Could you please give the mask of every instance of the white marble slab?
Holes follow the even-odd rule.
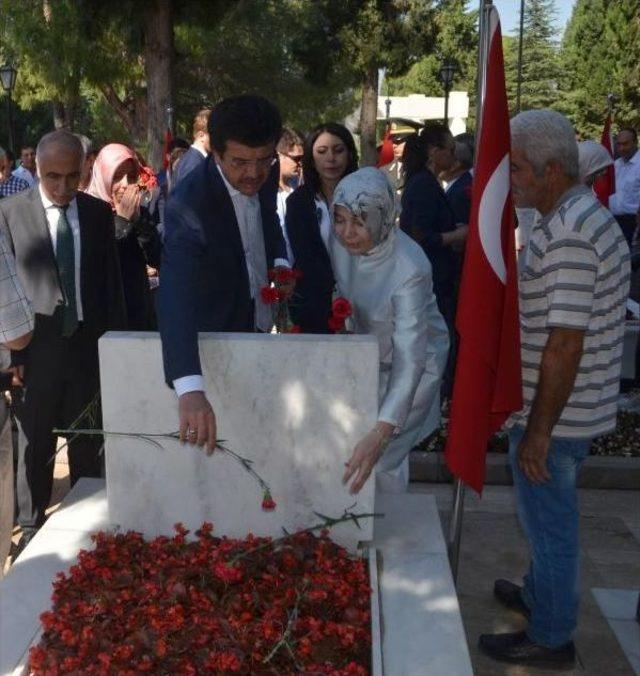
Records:
[[[639,590],[594,588],[592,592],[603,614],[606,618],[635,673],[640,676],[640,626],[636,619],[636,612]]]
[[[385,513],[384,519],[376,523],[374,544],[379,562],[378,581],[379,595],[371,601],[380,605],[381,628],[372,627],[372,633],[382,632],[382,662],[385,676],[459,676],[467,676],[473,673],[454,586],[445,554],[439,553],[444,547],[434,496],[422,494],[408,495],[377,494],[376,509]],[[108,529],[111,525],[107,519],[104,481],[83,479],[72,490],[57,513],[37,535],[0,585],[0,674],[21,674],[24,666],[23,657],[38,633],[39,614],[50,607],[51,585],[56,573],[72,565],[80,548],[91,547],[91,542],[82,515],[97,529]],[[374,649],[374,666],[379,659]],[[372,604],[373,623],[375,626],[375,610]]]
[[[164,450],[135,439],[107,437],[106,447],[107,488],[111,520],[125,529],[135,529],[150,535],[173,533],[173,524],[180,520],[193,530],[206,520],[215,522],[216,533],[242,537],[249,533],[279,535],[282,527],[293,530],[319,522],[313,511],[338,516],[348,506],[359,512],[373,511],[375,481],[371,479],[355,500],[341,483],[344,464],[358,440],[373,426],[377,412],[378,350],[376,339],[368,336],[320,336],[236,334],[201,334],[200,351],[206,389],[218,419],[218,434],[232,450],[252,460],[254,469],[270,484],[277,508],[273,513],[261,510],[261,494],[253,479],[233,460],[220,452],[209,458],[196,448],[163,440]],[[110,431],[160,433],[173,432],[178,428],[176,395],[164,384],[160,341],[157,334],[111,333],[100,339],[100,362],[104,429]],[[364,521],[360,531],[351,523],[335,528],[334,540],[353,550],[358,542],[372,539],[372,521]]]
[[[386,515],[382,518],[376,519],[374,526],[374,540],[376,548],[381,550],[415,552],[434,554],[446,554],[447,550],[441,527],[435,496],[419,493],[408,493],[400,496],[392,493],[377,492],[376,497],[376,512]]]

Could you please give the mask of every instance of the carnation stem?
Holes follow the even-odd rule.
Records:
[[[98,429],[70,429],[53,429],[52,432],[59,435],[69,434],[73,434],[75,438],[82,435],[91,436],[104,436],[127,437],[142,440],[164,450],[164,446],[156,439],[168,439],[174,441],[181,439],[178,431],[167,433],[133,433],[114,431],[109,431]],[[271,493],[271,489],[265,480],[253,469],[251,460],[242,456],[223,445],[223,439],[216,442],[216,448],[236,461],[258,484],[263,492]]]
[[[226,563],[231,566],[243,559],[257,552],[270,547],[274,547],[279,544],[286,541],[294,536],[304,533],[311,533],[323,530],[345,522],[353,521],[359,529],[359,519],[368,518],[376,518],[383,517],[384,513],[362,513],[358,514],[350,512],[348,507],[340,517],[331,517],[314,512],[322,521],[309,527],[300,530],[293,533],[288,533],[279,538],[269,540],[255,547],[254,549],[242,552],[230,558]]]

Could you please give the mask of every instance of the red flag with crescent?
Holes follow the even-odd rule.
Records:
[[[458,302],[456,321],[459,343],[451,411],[445,456],[450,472],[480,493],[484,484],[487,442],[511,413],[522,408],[522,395],[517,275],[515,252],[514,214],[511,197],[510,174],[510,131],[499,15],[494,7],[488,16],[489,50],[485,68],[486,84],[474,172],[470,224]]]
[[[596,177],[593,185],[593,189],[598,199],[608,209],[610,196],[615,193],[615,172],[614,165],[610,164],[600,176]],[[611,115],[608,113],[605,123],[601,138],[601,143],[608,151],[613,159],[612,141],[611,138]]]

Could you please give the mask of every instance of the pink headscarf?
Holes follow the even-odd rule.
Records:
[[[134,151],[125,145],[117,143],[111,143],[102,148],[97,156],[93,167],[91,180],[87,190],[88,193],[107,202],[113,207],[112,190],[113,177],[120,165],[127,160],[133,160],[138,171],[140,168],[138,160]]]

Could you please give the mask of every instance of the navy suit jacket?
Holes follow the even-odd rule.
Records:
[[[446,193],[446,197],[454,216],[454,220],[456,224],[469,224],[471,204],[471,195],[472,177],[470,172],[466,171],[461,175],[458,178]]]
[[[192,146],[182,156],[178,162],[174,173],[172,177],[172,189],[190,173],[196,168],[203,164],[206,159],[199,150],[198,150]]]
[[[444,306],[449,298],[453,297],[456,280],[457,267],[455,254],[451,248],[442,244],[442,233],[455,230],[454,216],[441,186],[431,172],[425,168],[412,175],[406,182],[401,201],[402,207],[400,218],[400,228],[422,246],[431,263],[433,271],[433,286],[440,310],[444,314]]]
[[[243,245],[232,201],[213,159],[209,157],[186,177],[171,193],[166,206],[161,281],[158,293],[158,323],[162,341],[165,375],[168,383],[183,376],[201,374],[197,336],[199,332],[250,332],[254,330],[254,304],[251,295]],[[261,214],[265,245],[267,266],[272,267],[276,258],[287,258],[285,244],[276,210],[276,197],[271,181],[260,192]]]
[[[293,297],[289,304],[291,318],[295,324],[299,325],[303,333],[329,333],[328,323],[331,312],[332,292],[335,284],[329,255],[322,239],[313,191],[306,185],[302,185],[287,198],[285,224],[294,259],[295,267],[302,272],[302,277],[297,283]]]

